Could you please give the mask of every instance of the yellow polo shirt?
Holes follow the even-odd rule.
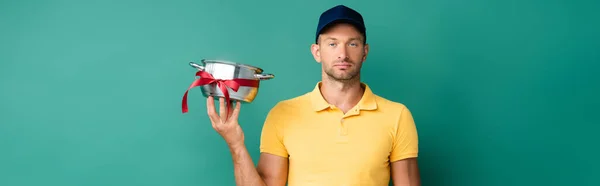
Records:
[[[339,109],[325,101],[320,92],[320,81],[312,91],[303,95],[279,102],[270,110],[263,127],[261,137],[260,152],[274,154],[282,157],[289,158],[289,167],[288,182],[289,186],[310,186],[314,185],[333,186],[388,186],[390,179],[390,162],[418,156],[418,140],[416,127],[411,113],[404,104],[391,101],[374,94],[366,84],[362,83],[365,88],[364,95],[356,106],[345,114]]]

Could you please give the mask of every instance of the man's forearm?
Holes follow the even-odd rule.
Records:
[[[231,146],[230,149],[233,160],[235,178],[236,180],[236,185],[241,186],[267,186],[262,179],[258,173],[251,157],[249,154],[245,145],[240,145],[236,146]]]

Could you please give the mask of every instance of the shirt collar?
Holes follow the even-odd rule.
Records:
[[[363,96],[357,105],[357,108],[361,110],[372,110],[377,109],[376,97],[368,85],[364,83],[361,83],[361,86],[363,86],[364,90]],[[314,111],[320,111],[327,108],[332,107],[332,105],[327,102],[323,97],[320,91],[320,87],[322,83],[323,82],[318,82],[315,86],[312,92],[310,92],[311,101]]]

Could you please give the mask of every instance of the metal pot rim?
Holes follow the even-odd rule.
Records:
[[[230,65],[244,67],[244,68],[248,68],[255,71],[257,73],[263,73],[263,69],[262,69],[258,67],[253,66],[245,64],[238,63],[230,61],[222,60],[215,60],[203,59],[202,58],[201,63],[203,63],[203,66],[206,66],[206,63],[217,63]]]

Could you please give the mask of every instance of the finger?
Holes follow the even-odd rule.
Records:
[[[208,96],[206,103],[207,105],[207,113],[209,117],[209,118],[213,124],[219,121],[219,117],[215,111],[214,100],[212,96]]]
[[[228,119],[230,119],[233,113],[234,109],[236,106],[233,100],[231,102],[230,100],[231,106],[230,108],[232,108],[228,110],[228,117],[229,115]]]
[[[234,120],[238,120],[239,115],[241,108],[241,102],[239,101],[237,101],[235,105],[235,107],[232,112],[233,112],[231,116],[231,119]]]
[[[219,100],[220,106],[219,104],[220,112],[220,117],[224,119],[222,120],[226,120],[226,109],[225,102],[223,97],[220,97]]]

